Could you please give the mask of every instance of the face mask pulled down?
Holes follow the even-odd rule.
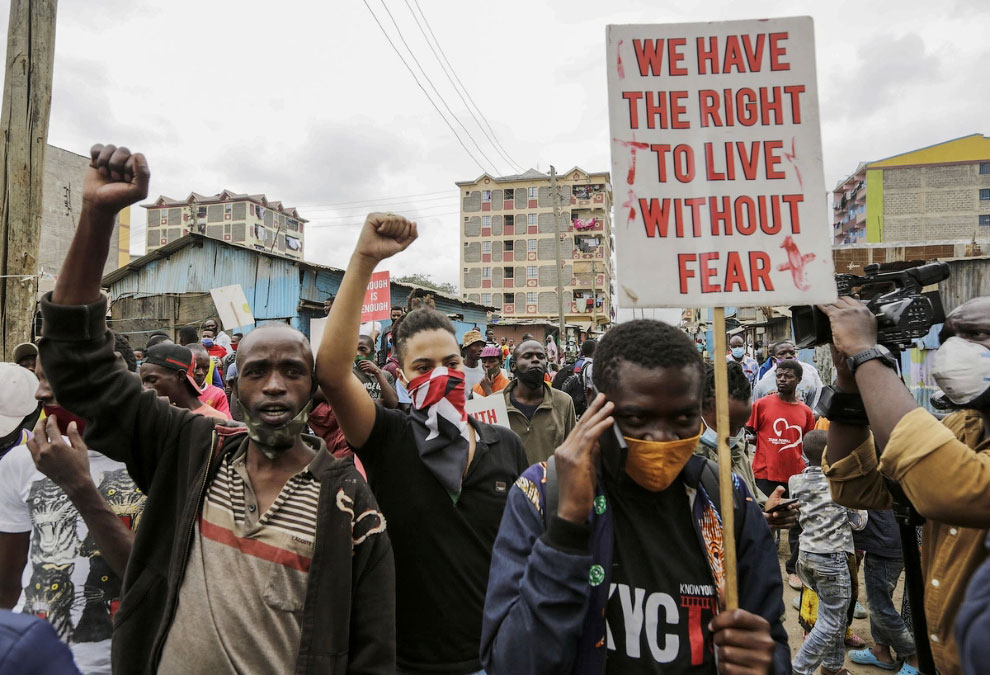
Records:
[[[292,419],[284,425],[277,427],[273,427],[262,422],[253,416],[246,406],[242,411],[245,424],[248,430],[248,436],[268,459],[273,460],[281,453],[291,448],[306,426],[312,403],[310,402]]]
[[[524,372],[516,371],[516,377],[522,382],[532,389],[537,389],[543,384],[545,371],[541,368],[537,368],[531,367],[530,369]]]
[[[704,429],[699,441],[707,447],[717,451],[717,434],[716,430],[708,426],[703,420]],[[744,427],[735,436],[731,436],[727,439],[731,451],[735,453],[739,451],[742,445],[745,432]]]
[[[683,468],[692,455],[701,437],[701,429],[698,434],[689,438],[662,442],[648,441],[624,437],[628,448],[624,471],[639,485],[650,492],[659,492],[668,488]]]
[[[939,387],[950,401],[959,406],[966,406],[977,400],[990,389],[990,349],[980,344],[958,337],[950,337],[943,343],[934,356],[932,375]]]

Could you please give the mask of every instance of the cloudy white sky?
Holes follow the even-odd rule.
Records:
[[[430,30],[509,157],[521,167],[609,170],[605,64],[605,26],[610,23],[662,23],[810,14],[815,20],[826,184],[830,188],[863,160],[875,159],[971,133],[990,133],[990,89],[986,85],[990,4],[984,0],[837,2],[714,0],[692,3],[658,3],[653,0],[460,2],[441,0],[270,1],[106,0],[87,2],[62,0],[59,9],[49,143],[84,154],[93,142],[124,144],[147,153],[153,172],[151,192],[175,197],[220,191],[261,192],[296,207],[311,221],[306,238],[307,260],[344,267],[364,214],[375,203],[418,219],[422,240],[390,265],[394,275],[419,271],[456,284],[458,261],[458,193],[453,182],[477,177],[483,170],[510,174],[515,168],[486,138],[445,75],[418,25]],[[373,11],[475,158],[461,146],[387,42],[372,15]],[[136,219],[133,253],[143,253],[143,209]],[[446,103],[436,96],[408,53],[410,48]]]

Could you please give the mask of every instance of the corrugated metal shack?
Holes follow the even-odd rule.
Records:
[[[104,277],[103,283],[111,299],[111,328],[129,337],[132,347],[142,347],[151,332],[162,331],[174,338],[181,327],[188,325],[199,327],[207,318],[217,315],[210,293],[212,288],[241,284],[258,325],[269,323],[288,323],[309,336],[309,319],[323,317],[323,302],[327,296],[337,294],[344,270],[291,259],[266,251],[249,249],[191,233],[136,260]],[[437,309],[452,317],[459,337],[476,325],[484,331],[491,308],[431,290],[424,290],[433,296]],[[404,306],[415,286],[393,282],[391,289],[392,306]]]

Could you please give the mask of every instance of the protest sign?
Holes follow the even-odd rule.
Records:
[[[607,63],[612,162],[616,208],[614,221],[620,306],[677,307],[759,306],[831,302],[836,298],[831,251],[831,225],[827,223],[814,52],[813,24],[810,16],[761,20],[684,24],[608,26]]]
[[[390,318],[391,302],[390,275],[389,271],[373,272],[362,305],[361,323]]]
[[[327,321],[327,317],[316,319],[317,318],[310,319],[310,340],[311,346],[314,356],[318,353]]]
[[[228,286],[211,289],[210,293],[224,329],[233,329],[253,325],[255,320],[240,283]]]
[[[482,422],[505,427],[510,427],[504,395],[499,392],[485,397],[475,397],[466,401],[465,408],[467,414]]]

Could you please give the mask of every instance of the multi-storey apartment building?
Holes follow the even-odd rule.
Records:
[[[978,133],[863,164],[833,190],[834,227],[834,245],[906,242],[917,243],[984,239],[990,236],[990,138]]]
[[[837,245],[866,242],[866,163],[860,163],[855,172],[837,185],[833,191],[833,243]]]
[[[554,222],[555,199],[551,189],[549,175],[531,169],[522,174],[498,177],[484,174],[473,181],[456,182],[461,194],[461,263],[460,286],[462,296],[471,301],[494,307],[503,319],[543,319],[556,322],[558,314],[556,251],[555,233],[559,230],[565,322],[601,330],[613,321],[613,275],[611,224],[612,190],[608,172],[590,173],[576,167],[557,176],[560,213],[559,224]]]
[[[300,217],[295,208],[285,207],[278,201],[269,201],[264,194],[241,194],[224,190],[218,194],[207,196],[193,192],[183,201],[160,196],[151,204],[142,205],[147,211],[147,228],[146,251],[150,252],[191,232],[255,249],[276,252],[291,258],[303,259],[304,225],[308,221]]]

